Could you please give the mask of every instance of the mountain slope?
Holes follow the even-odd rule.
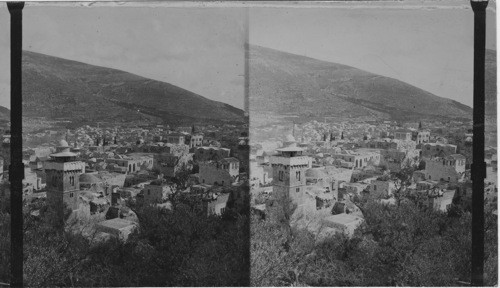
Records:
[[[274,113],[280,115],[297,115],[303,117],[314,116],[323,117],[327,116],[348,117],[369,117],[379,119],[389,118],[396,119],[433,118],[447,117],[452,118],[472,118],[472,108],[450,99],[442,98],[398,80],[378,75],[344,65],[322,61],[258,46],[250,46],[250,110],[259,113]]]
[[[243,111],[227,104],[207,99],[194,93],[168,83],[153,80],[115,69],[105,68],[28,51],[23,51],[23,103],[24,115],[28,117],[46,117],[50,119],[67,119],[73,121],[133,121],[150,118],[163,119],[169,121],[243,121]]]
[[[10,110],[8,108],[1,106],[0,107],[0,124],[3,123],[10,122]]]

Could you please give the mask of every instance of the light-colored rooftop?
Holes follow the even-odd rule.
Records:
[[[115,219],[106,220],[99,223],[97,224],[99,225],[110,228],[119,230],[129,226],[136,225],[136,223],[131,221],[119,218],[113,218]]]
[[[345,225],[351,225],[362,220],[362,218],[349,214],[344,213],[340,213],[342,214],[332,215],[325,218],[324,217],[324,221],[326,221],[340,224]]]
[[[305,150],[301,148],[296,146],[290,146],[288,147],[280,148],[276,149],[276,151],[281,152],[300,152]]]
[[[52,157],[76,157],[77,155],[77,154],[72,152],[66,151],[62,152],[56,153],[49,155]]]

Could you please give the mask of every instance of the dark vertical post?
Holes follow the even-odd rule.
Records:
[[[484,282],[483,269],[484,271],[484,180],[486,176],[486,165],[484,161],[484,137],[485,129],[484,125],[485,103],[485,49],[486,9],[488,1],[471,0],[471,4],[474,14],[474,72],[473,105],[473,155],[472,172],[471,170],[473,184],[472,207],[472,229],[471,286],[483,286]]]
[[[7,2],[9,12],[11,16],[11,118],[11,163],[9,171],[9,177],[11,188],[11,286],[16,287],[23,287],[23,224],[22,201],[22,181],[24,177],[24,166],[22,162],[22,10],[24,6],[24,2]]]

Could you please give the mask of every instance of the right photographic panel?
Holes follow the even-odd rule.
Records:
[[[251,286],[463,286],[482,282],[487,286],[496,286],[498,282],[497,182],[496,51],[496,2],[490,2],[480,17],[473,10],[469,1],[387,2],[302,3],[256,3],[249,8],[248,64],[251,210]],[[484,146],[478,137],[477,128],[482,126],[474,115],[474,105],[477,101],[479,77],[474,69],[484,71],[484,101]],[[477,36],[481,29],[481,19],[485,19],[485,42],[484,69],[477,65]],[[477,170],[485,162],[484,190],[478,189]],[[473,155],[484,155],[484,161],[473,160]],[[479,218],[484,219],[481,227],[474,224]]]

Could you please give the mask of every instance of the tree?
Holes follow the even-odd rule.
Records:
[[[10,236],[11,230],[10,199],[10,195],[6,195],[6,193],[0,193],[4,195],[0,198],[0,282],[6,283],[10,283],[10,261],[11,249]]]
[[[175,178],[174,176],[173,181],[179,188],[183,189],[187,187],[187,183],[189,179],[192,172],[192,166],[187,163],[183,162],[180,167],[175,173]]]
[[[25,283],[29,286],[80,286],[84,287],[135,286],[248,286],[249,247],[248,220],[244,215],[232,221],[227,221],[219,217],[201,217],[200,213],[185,205],[179,205],[175,211],[171,211],[150,206],[138,206],[136,208],[141,228],[129,236],[127,243],[113,238],[96,241],[94,236],[85,236],[81,230],[75,229],[58,230],[54,228],[46,218],[48,214],[42,213],[40,219],[32,218],[29,210],[25,210]]]
[[[412,184],[413,180],[413,173],[417,170],[417,166],[413,163],[406,162],[403,167],[400,171],[391,173],[389,178],[393,181],[395,188],[393,194],[396,200],[396,205],[400,205],[403,200],[408,198],[409,194],[408,187]]]

